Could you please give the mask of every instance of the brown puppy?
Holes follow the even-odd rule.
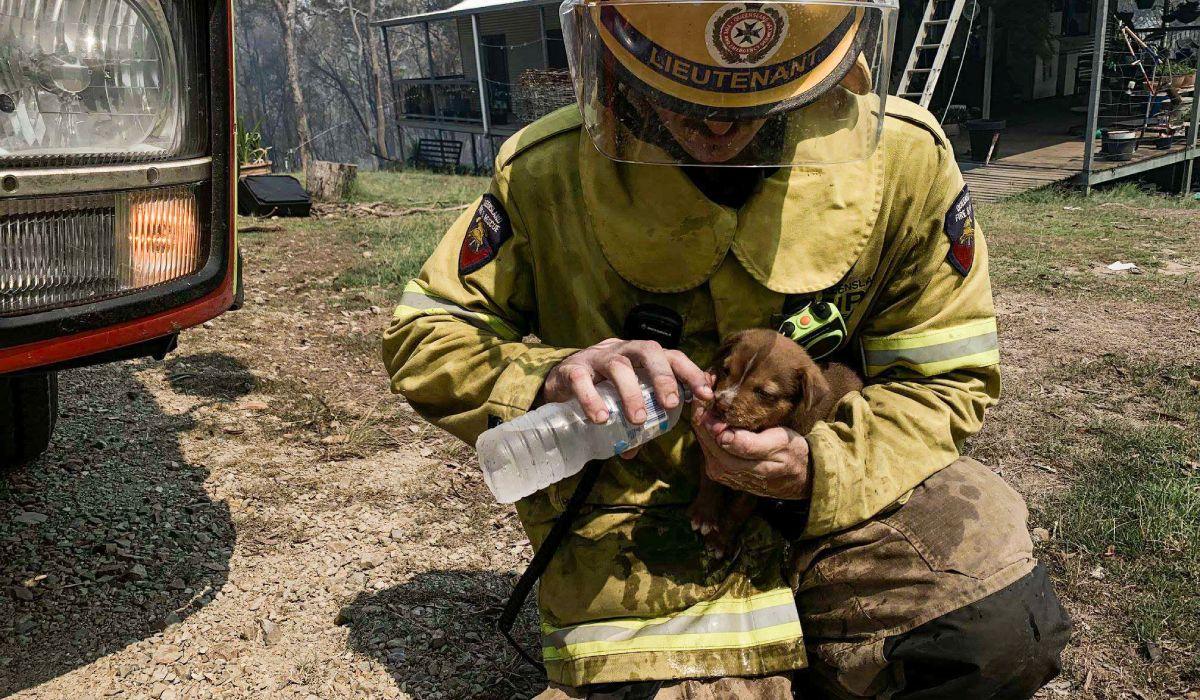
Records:
[[[817,422],[831,418],[837,404],[846,394],[863,389],[863,382],[856,372],[845,365],[835,363],[819,366],[799,344],[770,329],[752,329],[729,336],[719,349],[711,372],[715,373],[714,398],[708,410],[729,428],[756,431],[782,426],[806,435]],[[753,495],[724,487],[701,473],[699,494],[689,509],[693,528],[701,533],[709,547],[719,557],[731,551],[734,538],[755,507],[756,499]]]

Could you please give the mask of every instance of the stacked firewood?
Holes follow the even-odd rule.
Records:
[[[528,69],[520,74],[513,96],[513,107],[516,117],[523,122],[530,122],[550,112],[574,102],[575,98],[572,82],[568,71],[548,69]]]

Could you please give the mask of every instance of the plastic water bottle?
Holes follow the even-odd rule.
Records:
[[[476,448],[485,481],[499,503],[511,503],[579,472],[588,461],[617,455],[647,442],[669,431],[678,421],[685,401],[691,398],[685,387],[679,386],[680,403],[673,409],[665,409],[657,401],[651,384],[643,377],[639,376],[647,417],[641,425],[629,422],[624,414],[619,396],[614,386],[608,380],[596,386],[608,409],[608,421],[602,424],[591,423],[577,399],[544,405],[513,420],[488,430],[478,437]]]

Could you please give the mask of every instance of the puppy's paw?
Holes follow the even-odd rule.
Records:
[[[737,539],[738,529],[726,522],[715,524],[708,533],[703,535],[706,547],[715,558],[722,559],[733,555],[737,548]]]
[[[711,510],[702,506],[698,507],[699,501],[696,501],[689,510],[690,521],[692,529],[698,533],[704,541],[706,549],[717,558],[724,558],[727,553],[732,553],[737,528],[731,527],[729,523],[724,522],[718,510]]]
[[[716,518],[710,513],[704,512],[703,509],[692,508],[689,513],[691,526],[693,530],[703,536],[707,536],[717,530],[719,526]]]

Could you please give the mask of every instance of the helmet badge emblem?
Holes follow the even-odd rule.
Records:
[[[788,23],[786,15],[771,5],[760,3],[732,3],[721,6],[708,21],[706,41],[711,55],[725,66],[758,65],[773,55],[787,33]]]

